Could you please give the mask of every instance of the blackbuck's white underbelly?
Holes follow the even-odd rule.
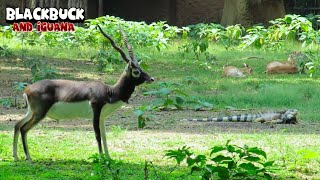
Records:
[[[93,111],[91,106],[90,101],[82,101],[80,102],[58,102],[53,105],[49,110],[46,116],[47,117],[58,120],[83,119],[92,119],[93,117]],[[105,104],[102,109],[100,117],[100,119],[104,119],[110,115],[116,110],[120,108],[123,104],[123,101],[119,101],[112,104]]]

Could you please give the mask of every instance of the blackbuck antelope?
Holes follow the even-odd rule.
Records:
[[[223,76],[228,77],[226,76],[235,77],[243,77],[247,76],[244,74],[250,75],[248,74],[252,74],[253,70],[250,66],[245,63],[244,64],[243,63],[244,67],[245,68],[240,68],[240,69],[236,67],[233,66],[223,67]]]
[[[99,153],[102,154],[104,148],[104,153],[110,158],[107,147],[105,128],[105,124],[106,117],[120,107],[123,103],[128,101],[134,91],[135,87],[145,82],[151,82],[155,80],[141,69],[135,57],[131,46],[128,42],[125,34],[119,26],[123,39],[129,53],[129,58],[120,47],[118,47],[110,36],[103,32],[100,26],[97,26],[103,35],[105,37],[109,40],[114,49],[116,49],[127,63],[126,67],[120,78],[115,85],[111,86],[95,81],[82,81],[60,80],[45,80],[39,81],[26,87],[23,95],[27,103],[28,110],[24,118],[15,124],[14,131],[13,156],[15,161],[19,160],[17,153],[17,146],[19,134],[19,130],[21,132],[22,142],[25,155],[27,160],[31,160],[27,143],[27,134],[29,130],[46,117],[57,119],[88,118],[92,118],[95,135],[98,145]],[[102,136],[103,150],[101,143],[101,138]]]

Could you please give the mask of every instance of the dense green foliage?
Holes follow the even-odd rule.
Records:
[[[201,173],[202,180],[221,179],[272,179],[271,173],[266,169],[273,165],[274,161],[266,161],[267,157],[266,152],[259,148],[255,147],[249,147],[247,146],[241,147],[234,145],[229,144],[230,141],[226,141],[228,142],[223,146],[215,146],[211,148],[210,156],[202,155],[204,154],[197,155],[190,151],[188,147],[185,146],[176,150],[168,150],[165,156],[172,158],[176,160],[178,165],[180,165],[182,161],[186,161],[187,165],[191,168],[191,173],[198,171],[202,172]]]

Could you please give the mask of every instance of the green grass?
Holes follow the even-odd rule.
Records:
[[[174,162],[163,157],[165,150],[172,149],[176,149],[185,145],[189,145],[196,153],[209,154],[209,148],[215,145],[220,145],[225,143],[226,139],[231,139],[233,144],[255,146],[261,147],[267,152],[269,160],[276,160],[276,168],[272,171],[282,177],[294,177],[298,179],[300,173],[305,175],[301,177],[310,177],[319,178],[319,167],[315,159],[305,159],[302,152],[307,150],[316,153],[320,153],[318,148],[320,144],[319,136],[314,134],[297,134],[277,133],[273,134],[259,133],[248,134],[244,133],[216,133],[212,134],[168,133],[145,130],[144,132],[132,131],[125,132],[122,136],[115,138],[109,133],[107,133],[109,147],[111,154],[115,161],[112,167],[115,170],[119,168],[121,179],[143,179],[144,175],[144,160],[151,161],[155,164],[155,169],[150,167],[149,171],[152,178],[155,178],[154,171],[163,179],[192,179],[196,176],[188,176],[188,170],[184,167],[178,167],[173,173],[169,173],[174,169]],[[96,175],[89,157],[96,152],[96,147],[94,139],[94,133],[91,131],[72,131],[68,132],[54,129],[41,128],[30,133],[29,140],[30,151],[34,161],[33,163],[23,161],[17,162],[12,162],[11,153],[11,133],[3,133],[0,135],[2,148],[0,166],[0,174],[3,179],[32,179],[36,178],[45,179],[57,178],[62,179],[95,179]],[[19,153],[22,158],[23,153],[21,145],[19,148]]]
[[[154,49],[140,48],[134,49],[137,53],[142,54],[149,67],[148,72],[159,81],[170,81],[183,84],[181,89],[191,95],[200,97],[214,104],[215,110],[223,110],[227,108],[264,110],[275,109],[294,108],[299,110],[300,129],[293,126],[276,126],[281,128],[272,130],[272,126],[261,130],[262,125],[250,131],[228,129],[220,130],[219,126],[192,124],[183,125],[179,124],[180,117],[184,112],[168,111],[166,116],[158,115],[154,118],[157,122],[154,129],[135,131],[137,118],[126,111],[131,111],[132,107],[121,114],[129,117],[129,124],[117,123],[120,118],[112,118],[108,123],[117,124],[109,128],[107,135],[109,150],[115,161],[112,165],[113,170],[119,169],[121,179],[144,179],[144,164],[146,160],[153,162],[155,168],[149,167],[150,179],[198,179],[199,174],[191,175],[185,165],[175,168],[175,162],[163,157],[166,150],[173,149],[188,145],[198,154],[208,154],[211,146],[224,144],[229,138],[233,144],[255,146],[266,150],[269,160],[275,160],[275,169],[271,170],[280,179],[320,179],[320,171],[319,167],[320,157],[320,145],[319,126],[319,108],[320,84],[318,78],[310,79],[307,74],[285,75],[264,75],[265,67],[268,62],[279,60],[285,61],[290,53],[295,50],[303,50],[299,44],[292,44],[278,51],[272,52],[254,49],[240,50],[232,47],[227,50],[222,46],[210,44],[209,53],[216,58],[211,65],[211,70],[207,70],[199,64],[207,61],[203,54],[198,61],[191,53],[184,56],[178,52],[179,40],[173,46],[160,52]],[[90,158],[97,150],[94,134],[91,127],[91,121],[80,121],[91,128],[77,128],[76,124],[66,124],[62,122],[61,126],[65,125],[75,127],[70,129],[66,127],[54,128],[47,124],[39,126],[29,132],[28,141],[33,163],[22,161],[14,162],[11,156],[12,140],[12,122],[0,120],[0,179],[99,179]],[[61,59],[73,61],[78,59],[86,61],[99,50],[85,47],[70,49],[58,48],[46,49],[35,45],[35,47],[25,47],[24,56],[41,57],[55,62]],[[241,66],[245,62],[255,69],[253,75],[247,78],[222,78],[221,74],[223,65]],[[16,43],[7,41],[0,44],[6,43],[13,51],[15,55],[20,57],[23,52]],[[125,65],[120,65],[114,75],[105,75],[105,82],[115,82],[114,77],[118,77]],[[137,92],[145,91],[158,87],[155,83],[147,86],[140,87]],[[195,77],[198,81],[190,84],[186,83],[186,77]],[[19,140],[19,156],[24,159],[21,142]],[[142,99],[139,103],[147,105],[150,100]],[[91,69],[87,74],[99,74]],[[75,65],[71,68],[77,69],[82,67]],[[312,157],[306,156],[313,153],[317,155]],[[73,73],[64,77],[73,77]],[[112,178],[109,172],[108,179]],[[255,56],[259,58],[246,58]],[[191,132],[191,127],[196,129]]]

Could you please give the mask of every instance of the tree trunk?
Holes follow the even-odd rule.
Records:
[[[243,26],[248,26],[259,23],[268,23],[269,20],[275,19],[281,17],[285,16],[285,11],[284,4],[283,0],[225,0],[221,24],[225,26],[229,25],[240,24],[245,25]]]
[[[98,14],[99,16],[103,16],[103,0],[99,0],[99,2],[98,7],[99,5],[98,10]]]

